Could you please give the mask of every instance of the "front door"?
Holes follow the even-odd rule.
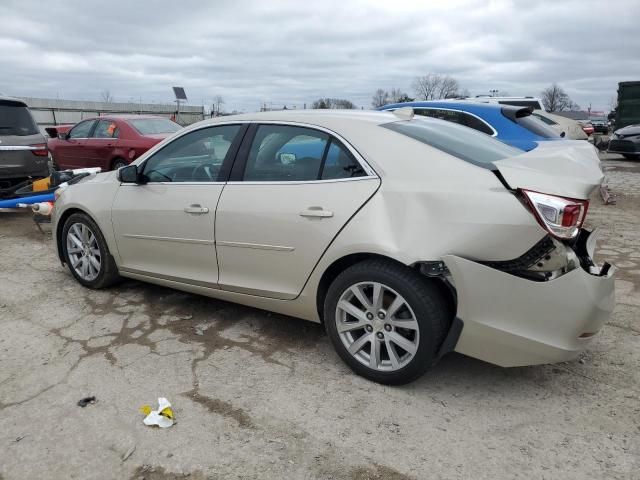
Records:
[[[232,178],[221,195],[216,216],[216,239],[221,289],[275,298],[292,299],[299,294],[317,262],[339,231],[352,216],[373,194],[379,186],[379,179],[375,174],[356,160],[356,154],[336,138],[323,131],[291,125],[265,124],[257,126],[253,139],[248,137],[240,151],[247,154],[236,159]]]
[[[214,226],[217,202],[224,186],[222,179],[222,165],[225,160],[229,161],[235,150],[234,140],[241,129],[241,125],[226,125],[199,129],[185,134],[152,155],[140,167],[143,184],[121,184],[112,207],[113,226],[122,270],[154,276],[159,278],[215,288],[218,281],[218,270],[215,247]]]
[[[86,144],[91,135],[94,126],[96,121],[93,119],[80,122],[72,128],[65,140],[60,140],[55,152],[55,160],[58,166],[63,169],[70,168],[83,168],[87,166],[87,157],[90,155],[86,148]]]

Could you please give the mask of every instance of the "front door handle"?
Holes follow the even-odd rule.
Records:
[[[312,206],[314,207],[310,207],[306,210],[299,212],[299,215],[305,217],[310,217],[329,218],[334,216],[332,211],[325,210],[321,207],[317,206]]]
[[[207,214],[209,211],[209,209],[198,204],[193,204],[188,207],[185,207],[184,210],[186,213],[193,214]]]

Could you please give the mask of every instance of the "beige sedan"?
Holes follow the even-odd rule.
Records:
[[[570,360],[588,345],[614,308],[613,267],[593,265],[594,234],[582,228],[591,191],[600,184],[603,175],[593,147],[584,142],[562,142],[562,146],[544,145],[526,153],[466,127],[430,118],[414,118],[411,108],[388,112],[330,111],[273,112],[216,118],[195,124],[163,141],[129,166],[95,176],[60,191],[54,211],[54,237],[60,258],[80,284],[90,288],[105,288],[124,276],[323,323],[338,354],[355,372],[374,381],[397,384],[414,380],[446,353],[454,350],[504,367]]]

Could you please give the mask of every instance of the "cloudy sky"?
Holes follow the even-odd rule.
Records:
[[[320,96],[346,98],[367,109],[376,88],[401,88],[412,96],[412,79],[430,72],[451,75],[475,96],[496,89],[515,95],[537,95],[552,82],[558,82],[580,106],[608,111],[620,80],[640,80],[640,6],[637,0],[592,1],[588,0],[529,0],[497,1],[465,0],[430,1],[372,0],[274,1],[270,0],[196,1],[69,0],[61,1],[1,0],[0,5],[0,92],[10,95],[97,100],[104,89],[109,90],[116,101],[171,102],[171,85],[185,86],[190,104],[210,105],[216,95],[224,97],[226,110],[257,110],[262,103],[302,107]]]

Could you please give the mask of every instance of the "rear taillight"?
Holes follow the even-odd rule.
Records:
[[[584,222],[589,203],[589,200],[580,200],[551,195],[527,190],[521,190],[537,220],[551,235],[559,239],[571,239],[576,237]]]
[[[31,146],[30,144],[32,154],[36,155],[37,156],[47,156],[48,154],[47,144],[33,144]]]

